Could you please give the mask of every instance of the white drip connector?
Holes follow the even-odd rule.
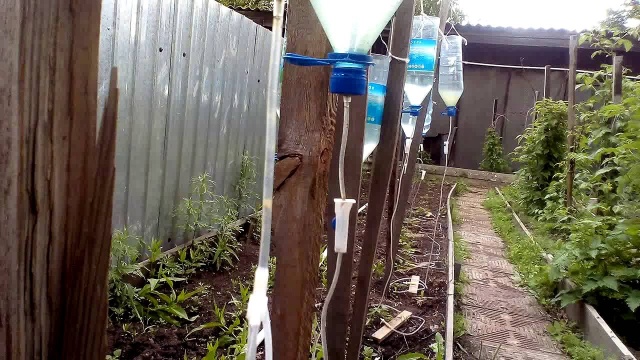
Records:
[[[449,147],[449,142],[448,140],[444,142],[444,154],[447,155],[448,155]]]
[[[412,139],[406,139],[405,142],[405,146],[404,151],[407,156],[410,152],[410,148],[412,143]]]
[[[268,299],[267,295],[269,272],[267,268],[258,267],[255,273],[254,288],[247,305],[247,319],[250,327],[259,327],[264,318],[266,310],[268,312]]]
[[[425,170],[421,170],[421,180],[424,180],[426,175],[426,171]]]
[[[335,247],[334,249],[336,253],[346,253],[347,251],[348,237],[350,214],[352,207],[357,201],[353,199],[334,199],[335,205],[336,222],[335,235]]]

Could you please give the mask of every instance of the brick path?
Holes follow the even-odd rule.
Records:
[[[469,335],[470,351],[477,355],[482,344],[483,354],[482,359],[491,359],[500,345],[499,355],[494,359],[539,360],[567,360],[546,330],[551,320],[531,294],[516,284],[514,267],[507,261],[503,241],[492,229],[489,212],[481,205],[487,194],[487,189],[471,188],[469,192],[459,198],[458,206],[463,223],[454,227],[466,243],[470,255],[461,268],[470,282],[465,288],[461,303],[461,310],[467,321],[467,331]]]

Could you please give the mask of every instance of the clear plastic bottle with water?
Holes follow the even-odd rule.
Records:
[[[405,94],[410,105],[416,106],[421,105],[424,100],[432,90],[433,85],[439,22],[439,18],[423,15],[414,16],[409,56],[409,61],[404,89]]]
[[[379,143],[382,120],[390,60],[389,57],[381,55],[372,55],[374,64],[369,70],[369,78],[367,104],[367,111],[364,138],[363,157],[363,162],[368,158],[375,149]]]
[[[464,90],[463,76],[462,47],[463,37],[454,35],[446,37],[442,44],[439,71],[439,85],[438,87],[439,93],[446,106],[451,107],[456,106]]]
[[[433,105],[433,95],[430,95],[428,105],[426,112],[425,121],[422,133],[423,136],[427,136],[426,135],[429,130],[431,126],[432,119]]]
[[[416,116],[413,116],[408,113],[403,112],[401,118],[401,126],[403,131],[405,135],[408,139],[412,139],[414,134],[417,120]],[[403,109],[407,108],[411,105],[405,93],[403,105]]]

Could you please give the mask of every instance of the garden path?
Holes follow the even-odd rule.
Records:
[[[546,360],[567,360],[546,330],[551,321],[550,317],[540,306],[533,295],[521,287],[517,285],[517,273],[506,257],[504,244],[501,238],[493,231],[489,212],[482,205],[488,190],[480,188],[470,188],[470,191],[460,197],[457,202],[462,224],[454,227],[466,244],[470,256],[462,263],[462,272],[466,274],[469,281],[463,293],[460,308],[467,322],[468,343],[469,351],[477,355],[481,350],[483,359]],[[495,356],[499,346],[499,353]]]

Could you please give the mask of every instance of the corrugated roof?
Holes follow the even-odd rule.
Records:
[[[499,31],[516,33],[521,34],[542,34],[544,33],[559,36],[565,36],[577,34],[589,31],[587,30],[575,30],[560,28],[537,28],[511,27],[495,26],[484,24],[473,24],[467,22],[467,23],[455,25],[457,29],[463,28],[469,31],[489,31],[494,32]]]

